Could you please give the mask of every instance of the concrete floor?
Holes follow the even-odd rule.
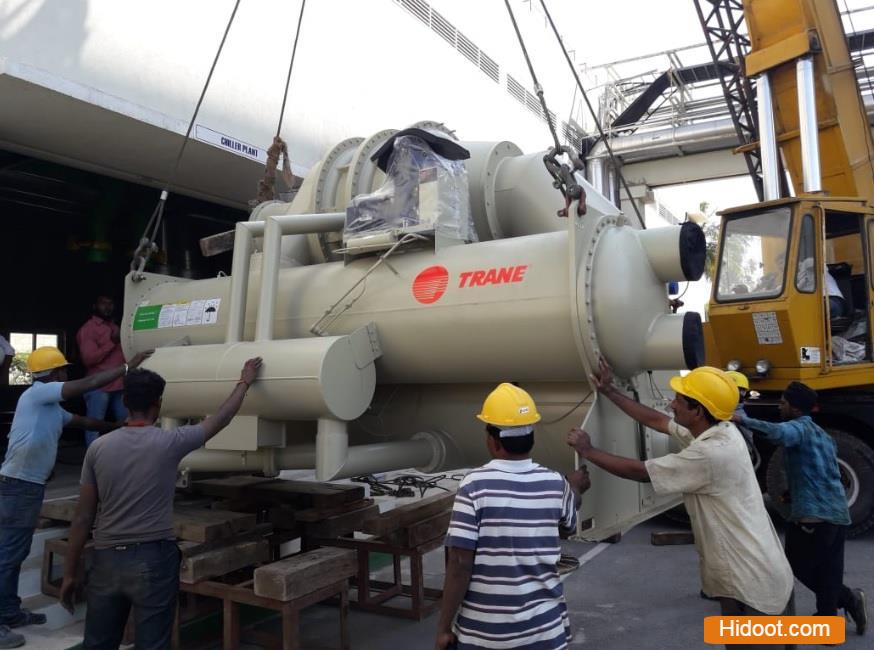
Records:
[[[565,551],[583,559],[582,567],[565,579],[565,590],[574,636],[571,648],[596,648],[600,650],[625,650],[629,648],[645,648],[649,650],[687,650],[712,647],[703,643],[703,618],[719,614],[719,604],[699,598],[698,556],[693,546],[651,546],[651,532],[680,529],[662,518],[640,525],[625,535],[618,545],[565,542]],[[433,647],[437,620],[436,613],[420,623],[353,611],[350,615],[351,646],[356,650],[425,650]],[[863,588],[874,599],[874,534],[847,542],[845,579],[848,585]],[[315,607],[304,613],[302,621],[303,638],[325,644],[338,641],[336,610],[330,607]],[[853,624],[848,623],[846,643],[842,646],[850,650],[874,647],[874,631],[863,637],[856,636]],[[439,586],[442,579],[441,557],[439,552],[430,555],[426,564],[427,584]],[[815,610],[812,594],[801,585],[796,584],[797,614],[811,614]]]
[[[651,546],[651,532],[681,529],[677,525],[661,518],[640,525],[624,535],[620,543],[612,545],[565,541],[565,552],[583,559],[581,568],[566,578],[565,589],[574,636],[571,648],[596,648],[600,650],[617,650],[636,647],[658,650],[708,648],[703,642],[703,617],[718,614],[718,604],[699,598],[698,558],[693,546]],[[352,610],[349,621],[352,646],[356,650],[415,650],[432,648],[437,621],[436,613],[419,623]],[[845,576],[848,585],[865,589],[874,606],[874,535],[873,531],[860,538],[847,542]],[[302,617],[302,637],[324,644],[338,641],[336,609],[330,606],[317,606],[305,611]],[[26,647],[36,650],[59,650],[74,647],[76,639],[81,639],[81,624],[52,633],[24,630],[30,640]],[[55,497],[76,491],[77,478],[71,468],[60,471],[49,491]],[[438,587],[442,584],[442,552],[437,550],[426,558],[426,585]],[[856,636],[853,624],[849,622],[845,647],[851,650],[874,647],[874,630],[864,637]],[[796,584],[797,613],[807,615],[814,611],[813,596],[804,586]]]

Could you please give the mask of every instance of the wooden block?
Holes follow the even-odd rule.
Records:
[[[357,552],[350,549],[328,548],[321,548],[254,569],[254,591],[257,596],[283,601],[288,601],[316,591],[321,588],[353,576],[358,572]]]
[[[180,581],[189,584],[224,575],[245,567],[264,562],[269,559],[269,543],[263,539],[240,542],[234,542],[213,550],[184,558],[181,565],[180,576]]]
[[[238,513],[218,510],[187,508],[176,508],[174,512],[174,532],[176,536],[184,540],[198,542],[207,542],[222,538],[231,537],[241,532],[252,530],[256,525],[256,515],[248,513]]]
[[[414,548],[422,544],[446,535],[452,512],[450,509],[422,521],[414,524],[405,529],[400,531],[405,537],[406,546],[409,548]]]
[[[692,530],[686,531],[667,531],[653,532],[651,535],[651,544],[659,546],[666,545],[681,545],[694,544],[694,538]]]
[[[235,230],[230,230],[210,236],[204,237],[200,239],[200,246],[203,257],[211,257],[233,249],[235,237]]]
[[[301,527],[297,520],[296,511],[292,508],[280,506],[270,507],[267,514],[268,520],[275,529],[287,531],[292,530],[297,530]]]
[[[68,522],[72,522],[74,517],[75,511],[78,501],[78,497],[66,499],[58,499],[44,502],[41,507],[40,516],[52,520]]]
[[[310,481],[292,481],[278,480],[251,487],[249,494],[254,495],[257,500],[265,500],[288,505],[293,505],[299,508],[328,508],[363,499],[365,495],[364,487],[360,485],[339,484]]]
[[[379,515],[379,508],[375,503],[346,512],[340,512],[313,522],[303,522],[304,529],[308,537],[333,538],[361,530],[367,521]]]
[[[420,500],[403,505],[383,513],[378,517],[367,521],[362,531],[368,533],[379,536],[384,536],[398,529],[407,527],[414,523],[427,519],[448,509],[452,508],[455,496],[454,492],[433,495]]]
[[[198,480],[193,482],[191,487],[195,492],[205,495],[228,499],[245,499],[250,489],[255,486],[262,484],[274,482],[275,479],[253,476],[238,475],[229,477]]]
[[[374,504],[374,499],[362,499],[360,500],[330,508],[314,508],[296,511],[296,520],[302,522],[314,522],[321,521],[328,518],[344,514],[368,507]]]
[[[230,543],[236,543],[261,540],[273,533],[273,526],[268,523],[263,523],[255,526],[252,530],[235,535],[232,539],[222,538],[205,542],[201,542],[182,540],[177,540],[177,546],[180,548],[183,558],[203,553],[224,547]]]

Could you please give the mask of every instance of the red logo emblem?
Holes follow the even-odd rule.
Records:
[[[423,304],[432,304],[441,298],[444,294],[448,285],[449,277],[448,271],[445,267],[437,265],[426,268],[417,275],[412,286],[412,291],[413,295],[417,301]]]

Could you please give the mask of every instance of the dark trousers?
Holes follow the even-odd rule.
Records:
[[[131,607],[134,608],[136,650],[170,649],[179,582],[180,552],[174,541],[157,541],[95,551],[91,570],[88,577],[87,598],[87,610],[83,648],[87,650],[118,650]]]
[[[29,553],[35,528],[44,497],[44,486],[36,483],[0,476],[0,624],[7,624],[19,618],[21,601],[17,594],[21,566]]]
[[[722,616],[767,616],[769,615],[755,609],[738,600],[724,597],[719,599],[720,603]],[[767,644],[733,644],[725,646],[727,650],[767,650],[780,647],[779,645]],[[795,615],[794,591],[781,615],[790,616]],[[787,650],[795,650],[796,644],[785,644],[783,647]]]
[[[816,599],[816,615],[825,616],[836,616],[838,608],[845,608],[852,603],[852,592],[843,583],[845,526],[825,522],[811,523],[790,522],[786,528],[785,552],[794,574],[804,585],[814,592]]]

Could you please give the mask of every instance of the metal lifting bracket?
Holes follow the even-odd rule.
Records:
[[[586,212],[586,195],[582,186],[576,181],[575,172],[584,170],[584,165],[579,155],[572,147],[566,146],[554,146],[543,156],[543,161],[553,180],[553,186],[561,192],[565,199],[565,208],[557,212],[558,217],[567,217],[571,204],[577,200],[577,215],[582,217]],[[561,162],[558,157],[566,154],[572,165]]]

